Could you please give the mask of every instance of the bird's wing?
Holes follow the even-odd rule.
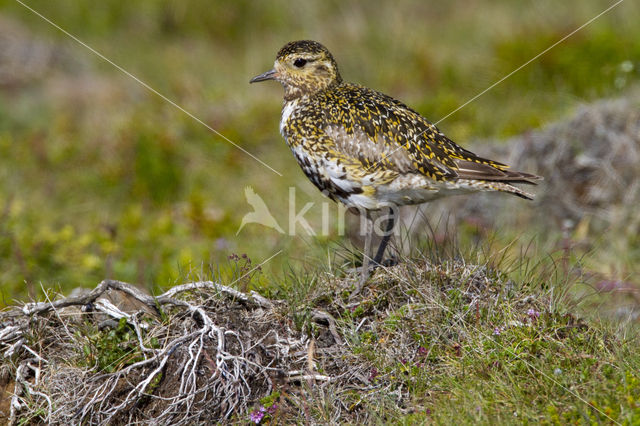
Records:
[[[505,180],[516,182],[534,183],[536,176],[505,170],[509,167],[498,162],[482,158],[456,144],[439,131],[437,127],[415,111],[398,101],[386,95],[357,85],[345,84],[338,90],[337,97],[341,102],[331,106],[325,117],[327,124],[325,131],[334,142],[336,150],[346,156],[359,161],[368,171],[392,170],[402,174],[409,173],[420,173],[435,180],[452,179]],[[332,104],[324,100],[325,104]]]

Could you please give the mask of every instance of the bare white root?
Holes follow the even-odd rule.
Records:
[[[254,292],[249,294],[209,281],[193,282],[177,286],[154,298],[125,283],[106,279],[88,294],[45,302],[26,304],[12,316],[13,324],[0,329],[0,346],[4,359],[14,359],[16,363],[14,392],[11,402],[10,424],[16,424],[32,416],[51,424],[88,424],[139,423],[180,425],[223,420],[248,413],[261,398],[280,387],[306,385],[323,386],[333,381],[332,376],[315,372],[313,340],[291,329],[274,308],[279,303],[269,300]],[[97,363],[81,368],[77,366],[89,337],[82,335],[82,321],[68,322],[69,315],[79,316],[83,320],[115,327],[118,321],[125,321],[134,338],[127,343],[132,346],[130,360],[123,360],[115,371],[102,371]],[[47,323],[45,333],[55,336],[53,345],[60,345],[61,352],[47,351],[45,344],[35,348],[27,345],[38,331],[32,325]],[[336,344],[343,343],[332,316],[326,312],[314,311],[311,318],[325,328]],[[129,312],[104,296],[111,290],[118,291],[149,309]],[[66,312],[73,306],[73,313]]]

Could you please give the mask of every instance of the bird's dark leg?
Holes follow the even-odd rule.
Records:
[[[374,259],[373,260],[374,265],[380,265],[386,248],[390,239],[393,229],[395,225],[395,212],[393,207],[389,207],[389,213],[385,228],[385,232],[379,246]]]

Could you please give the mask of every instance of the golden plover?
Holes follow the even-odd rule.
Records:
[[[511,184],[518,183],[535,184],[541,177],[531,174],[506,170],[508,166],[492,160],[482,158],[451,141],[431,123],[415,111],[391,97],[360,85],[344,82],[339,73],[337,64],[330,52],[318,42],[306,40],[289,42],[278,52],[273,69],[250,79],[251,83],[269,80],[279,81],[284,89],[284,102],[280,127],[280,131],[305,174],[318,188],[331,198],[359,211],[366,217],[368,225],[363,260],[361,286],[368,275],[373,227],[370,212],[387,207],[392,207],[382,241],[373,260],[375,265],[381,261],[393,227],[395,207],[427,202],[444,196],[481,191],[497,191],[509,193],[527,199],[534,197]]]

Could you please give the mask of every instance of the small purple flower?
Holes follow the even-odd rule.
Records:
[[[531,320],[535,320],[540,316],[540,312],[532,308],[530,308],[527,312],[527,314]]]
[[[373,367],[372,367],[370,372],[369,379],[371,381],[375,380],[378,374],[378,372],[377,368]]]
[[[425,347],[421,346],[418,349],[418,354],[424,356],[428,354],[428,350]]]
[[[261,410],[254,410],[254,411],[250,413],[250,421],[254,422],[256,424],[260,423],[264,416],[265,415],[263,411]],[[261,409],[264,409],[264,407],[261,407]]]
[[[229,261],[230,260],[237,261],[239,260],[239,256],[237,254],[233,253],[232,254],[228,256]]]
[[[501,331],[499,327],[495,327],[493,331],[493,334],[496,335],[500,335],[501,333]]]
[[[278,405],[274,403],[275,404],[273,404],[267,408],[267,413],[271,415],[274,415],[276,412],[278,408]]]
[[[406,358],[403,358],[400,360],[401,364],[405,365],[408,361]]]

